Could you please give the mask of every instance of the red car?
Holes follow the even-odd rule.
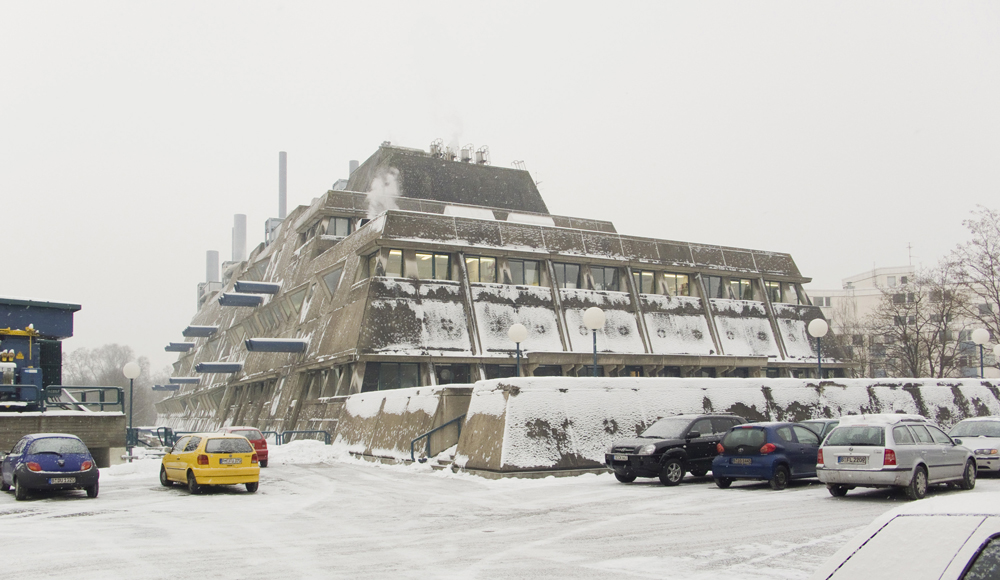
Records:
[[[259,466],[263,468],[267,467],[268,461],[268,449],[265,437],[260,430],[253,427],[243,426],[232,426],[223,428],[221,432],[245,437],[253,446],[259,459]]]

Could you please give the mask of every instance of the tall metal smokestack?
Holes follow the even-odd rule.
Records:
[[[286,218],[287,196],[287,153],[283,151],[279,151],[279,212],[278,216],[280,220]]]
[[[355,172],[358,168],[359,164],[358,160],[350,160],[349,163],[349,176]]]
[[[214,250],[208,250],[206,256],[206,282],[220,282],[220,275],[219,252]]]
[[[247,222],[245,214],[234,214],[234,225],[232,231],[232,262],[243,262],[246,258],[246,224]]]

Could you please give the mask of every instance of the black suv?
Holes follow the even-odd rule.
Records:
[[[615,441],[610,450],[605,456],[605,462],[620,482],[627,483],[634,481],[638,477],[658,477],[663,484],[669,486],[678,485],[686,471],[699,478],[710,471],[713,458],[717,455],[717,445],[732,426],[747,423],[744,419],[732,414],[692,414],[660,418],[636,438]]]

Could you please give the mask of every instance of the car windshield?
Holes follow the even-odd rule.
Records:
[[[826,440],[825,445],[832,446],[884,446],[884,429],[880,426],[844,426],[836,428],[832,431]]]
[[[241,436],[245,437],[250,440],[259,440],[264,438],[262,434],[259,430],[253,429],[251,430],[237,430],[231,431],[232,434]]]
[[[678,439],[682,437],[687,427],[691,422],[691,418],[678,418],[666,418],[658,420],[639,436],[643,438],[668,439]]]
[[[953,437],[995,437],[1000,438],[1000,421],[964,421],[955,425],[949,433]]]
[[[724,438],[722,444],[725,448],[744,446],[761,447],[766,441],[766,434],[763,428],[759,428],[737,427],[730,431]]]
[[[46,438],[33,441],[26,454],[58,453],[56,454],[84,454],[89,453],[88,449],[84,443],[79,439],[60,437]]]
[[[253,449],[249,442],[243,438],[218,438],[216,439],[209,439],[206,444],[205,449],[206,453],[251,453]]]

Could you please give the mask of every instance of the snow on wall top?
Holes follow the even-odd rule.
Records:
[[[635,436],[658,418],[677,414],[730,411],[749,420],[799,420],[864,413],[897,412],[920,414],[947,426],[969,416],[1000,414],[1000,391],[994,383],[979,380],[895,379],[890,381],[861,379],[814,382],[794,379],[584,378],[523,378],[477,382],[466,418],[470,423],[477,414],[505,420],[501,466],[507,469],[545,469],[575,466],[599,466],[609,445],[615,440]]]
[[[640,298],[643,304],[644,315],[653,352],[659,354],[684,354],[707,355],[715,349],[700,297],[673,296],[641,294]]]
[[[764,303],[752,301],[719,299],[711,299],[710,303],[713,310],[723,352],[728,355],[741,356],[768,356],[779,357],[780,353],[778,349]]]
[[[629,294],[624,292],[606,292],[586,290],[561,289],[560,294],[563,304],[571,349],[575,352],[593,352],[593,333],[583,322],[583,314],[589,307],[596,306],[605,311],[605,328],[597,330],[597,347],[599,352],[636,353],[646,353],[644,347]]]
[[[516,323],[523,324],[528,330],[528,337],[521,345],[522,351],[546,351],[550,352],[563,350],[552,298],[552,290],[546,287],[491,284],[477,284],[472,286],[473,303],[475,308],[482,345],[486,352],[499,352],[508,353],[515,350],[515,345],[510,340],[507,334],[510,327]]]

